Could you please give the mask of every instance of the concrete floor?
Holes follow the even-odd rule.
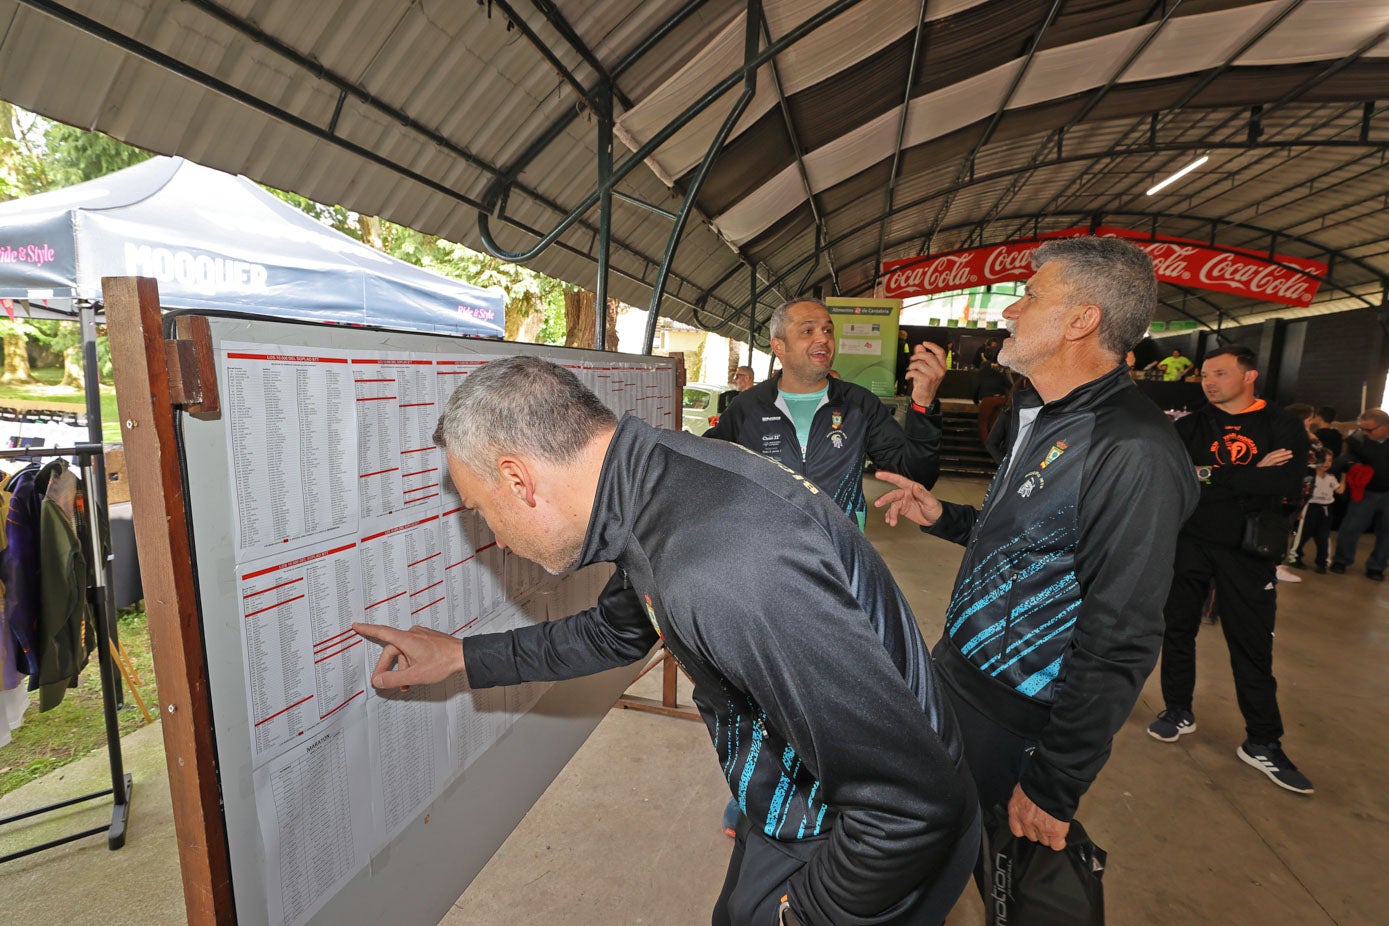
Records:
[[[1389,792],[1378,770],[1389,766],[1389,589],[1354,572],[1345,576],[1304,575],[1305,582],[1281,586],[1276,666],[1289,753],[1318,787],[1310,798],[1284,792],[1234,757],[1243,735],[1221,634],[1203,633],[1199,649],[1198,732],[1170,746],[1147,738],[1143,728],[1161,706],[1156,679],[1149,683],[1104,772],[1080,808],[1081,820],[1110,857],[1106,879],[1109,922],[1117,924],[1384,924],[1382,860],[1389,858]],[[559,922],[574,926],[706,924],[731,845],[717,827],[726,792],[702,724],[615,709],[601,725],[442,921],[446,926],[515,926]],[[128,763],[137,780],[128,845],[113,854],[99,836],[0,867],[0,917],[9,923],[164,924],[182,920],[182,903],[159,729],[153,726],[126,738]],[[928,642],[936,639],[960,550],[905,526],[894,530],[870,521],[869,532],[913,604]],[[69,767],[0,800],[0,817],[77,792],[105,776],[100,757]],[[41,828],[99,825],[109,813],[98,808],[67,813],[64,820],[0,830],[0,855],[9,843],[39,841]],[[945,479],[942,496],[978,502],[983,483]],[[966,895],[950,918],[950,926],[982,922],[979,901]]]

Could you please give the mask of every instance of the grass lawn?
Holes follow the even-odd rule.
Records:
[[[68,689],[60,706],[45,713],[37,713],[37,692],[30,694],[31,706],[9,744],[0,748],[0,796],[69,763],[105,747],[105,725],[100,688],[100,675],[96,655],[94,651],[76,689]],[[133,610],[120,616],[118,636],[142,684],[139,691],[152,715],[157,716],[157,693],[144,610]],[[118,710],[121,734],[126,734],[145,725],[145,721],[128,689],[125,693],[126,706]]]
[[[71,406],[74,411],[85,411],[85,395],[81,390],[59,387],[63,372],[61,368],[45,368],[30,370],[38,383],[28,385],[0,384],[0,406],[6,398],[51,403],[57,408]],[[122,440],[114,386],[102,384],[100,388],[102,412],[103,440],[108,443],[118,443]]]

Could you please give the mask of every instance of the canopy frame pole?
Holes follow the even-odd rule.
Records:
[[[610,183],[617,184],[690,122],[737,85],[740,79],[746,84],[755,81],[755,71],[782,51],[863,0],[836,0],[757,54],[747,57],[743,67],[722,80],[654,135],[635,152],[614,168]],[[514,252],[501,248],[491,233],[490,218],[503,205],[509,189],[500,185],[491,188],[484,197],[483,208],[478,211],[478,226],[480,238],[487,252],[500,259],[516,263],[524,263],[534,258],[558,239],[598,202],[600,192],[595,190],[577,205],[549,232],[545,234],[527,250]],[[756,16],[749,15],[748,24],[755,38]]]
[[[600,197],[597,253],[594,345],[597,350],[606,350],[606,331],[613,190],[611,180],[613,160],[614,111],[613,104],[613,84],[605,83],[596,94],[598,125],[597,178]]]
[[[756,314],[759,294],[757,273],[755,267],[750,272],[750,295],[748,325],[748,366],[751,367],[755,345]]]

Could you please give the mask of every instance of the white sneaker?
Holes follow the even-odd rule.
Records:
[[[1301,577],[1283,564],[1278,564],[1275,571],[1275,576],[1278,582],[1297,583],[1303,581]]]

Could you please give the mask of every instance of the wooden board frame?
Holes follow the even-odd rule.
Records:
[[[207,317],[180,314],[175,321],[176,338],[167,340],[154,281],[108,277],[104,282],[137,535],[161,699],[161,714],[189,923],[265,923],[263,853],[246,775],[249,744],[236,735],[246,727],[228,698],[231,668],[224,657],[210,666],[206,653],[227,651],[219,585],[230,573],[225,546],[194,529],[194,521],[218,513],[209,489],[224,484],[215,446],[219,441],[216,341],[256,341],[249,333],[294,331],[287,344],[302,334],[307,344],[353,345],[366,334],[381,340],[366,350],[448,350],[438,335],[367,331],[240,317],[214,318],[210,337]],[[443,788],[412,826],[372,853],[370,862],[309,922],[313,923],[376,923],[386,916],[400,923],[434,922],[485,862],[641,668],[638,664],[555,686],[501,740]],[[554,348],[473,341],[467,351],[487,354],[560,353]],[[675,365],[663,358],[639,358],[667,368]],[[439,899],[462,880],[441,908]],[[563,358],[593,352],[563,350]],[[234,693],[244,696],[244,678]]]
[[[230,858],[222,811],[206,664],[195,579],[191,568],[174,569],[174,564],[192,562],[189,523],[177,445],[175,418],[157,288],[153,279],[103,278],[112,361],[120,402],[121,430],[126,454],[142,580],[160,698],[166,757],[188,921],[192,924],[230,924],[236,921],[232,892]]]

